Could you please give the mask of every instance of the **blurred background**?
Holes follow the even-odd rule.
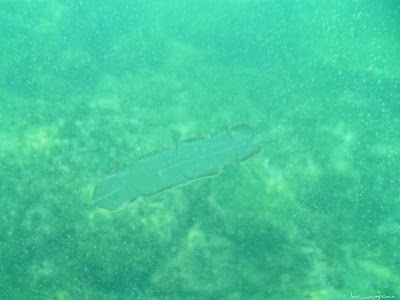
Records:
[[[345,299],[353,297],[400,296],[400,89],[400,1],[339,1],[215,0],[193,1],[171,0],[56,1],[2,0],[0,4],[0,299]],[[123,209],[113,212],[93,207],[90,202],[95,183],[105,174],[126,168],[143,155],[170,147],[187,138],[218,134],[231,124],[246,123],[254,128],[254,141],[265,150],[259,157],[240,165],[227,167],[219,177],[203,180],[147,198],[139,199]]]

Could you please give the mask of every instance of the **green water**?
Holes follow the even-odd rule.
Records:
[[[400,298],[400,1],[264,1],[260,0],[148,1],[109,0],[105,1],[58,1],[0,0],[0,299],[346,299],[384,296]],[[255,128],[254,141],[264,149],[261,155],[241,165],[227,167],[219,177],[202,180],[146,198],[140,198],[123,209],[113,212],[94,207],[90,202],[96,182],[107,173],[124,169],[144,155],[170,148],[184,139],[217,134],[231,124],[246,123]]]

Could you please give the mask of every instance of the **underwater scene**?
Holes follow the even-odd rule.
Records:
[[[0,0],[0,299],[353,299],[400,299],[400,2],[396,0],[372,1],[207,0],[199,1],[169,0],[70,0]]]

